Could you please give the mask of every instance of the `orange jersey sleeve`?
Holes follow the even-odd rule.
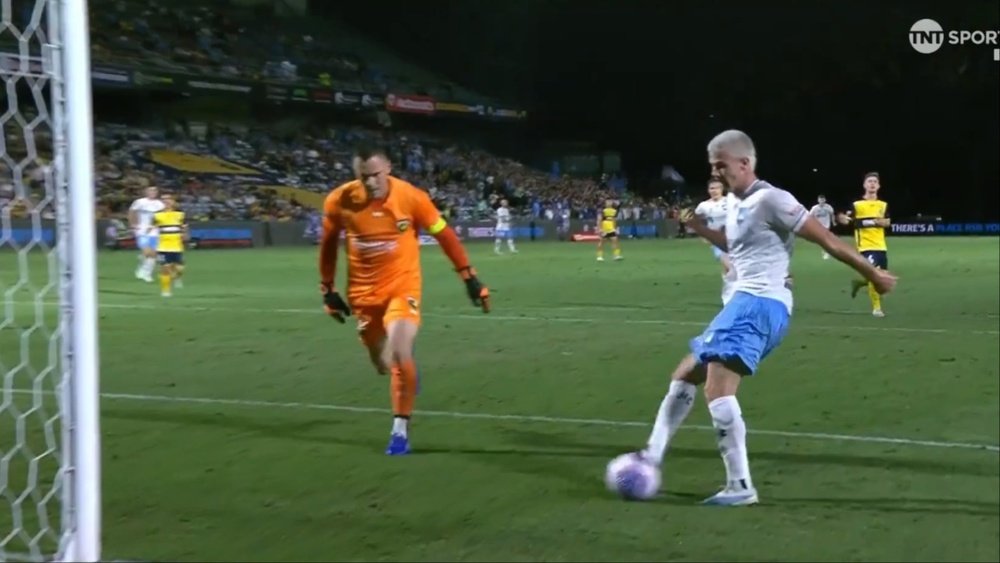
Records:
[[[432,201],[428,193],[410,185],[409,198],[411,211],[418,227],[431,235],[436,235],[443,231],[447,225],[441,214]]]
[[[436,238],[442,250],[453,264],[455,269],[459,270],[469,267],[468,256],[457,235],[448,225],[426,192],[417,189],[413,201],[414,214],[420,227],[429,234]]]
[[[344,190],[343,185],[330,193],[324,201],[323,212],[323,230],[320,241],[318,264],[321,282],[333,284],[335,280],[337,256],[343,226],[340,215],[339,200]]]

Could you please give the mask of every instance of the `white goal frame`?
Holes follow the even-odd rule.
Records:
[[[51,353],[49,364],[36,378],[32,390],[14,388],[13,375],[25,367],[27,345],[22,343],[20,363],[6,374],[1,405],[11,408],[18,418],[15,442],[9,452],[0,451],[5,472],[15,452],[30,456],[29,486],[52,483],[43,496],[19,493],[11,506],[11,531],[0,531],[0,560],[98,562],[101,558],[101,449],[99,411],[100,404],[97,307],[95,187],[89,25],[87,0],[33,0],[32,5],[31,20],[23,30],[14,25],[15,7],[9,0],[3,0],[3,32],[18,38],[18,53],[4,53],[2,71],[8,96],[15,96],[18,83],[26,82],[31,86],[39,117],[27,125],[20,117],[18,122],[32,130],[45,119],[51,134],[51,154],[40,154],[33,132],[22,132],[31,162],[38,163],[51,156],[45,173],[46,193],[32,208],[33,239],[27,246],[11,245],[18,253],[18,267],[28,268],[27,254],[34,248],[44,248],[58,278],[58,327],[49,338],[49,344],[58,344],[58,354]],[[26,442],[25,417],[37,412],[46,417],[46,452],[33,452]],[[42,241],[41,208],[49,209],[55,201],[55,265],[51,246]],[[58,415],[50,419],[39,403],[51,391],[43,389],[42,380],[49,373],[53,374]],[[34,498],[40,530],[25,531],[21,503]],[[35,326],[19,334],[23,343],[38,326],[45,292],[57,281],[50,278],[47,288],[35,298]],[[20,286],[31,287],[27,272],[21,271],[19,281],[5,291],[6,306],[10,308]],[[29,410],[19,413],[10,394],[32,393],[35,402]],[[23,170],[14,171],[15,194],[35,200],[23,180]],[[7,549],[7,543],[21,533],[29,553]],[[45,457],[59,462],[51,475],[37,475]],[[19,106],[17,99],[10,100],[4,118],[8,121]],[[59,499],[59,514],[48,514],[48,499]],[[1,490],[13,498],[6,474]],[[50,430],[50,423],[60,430],[58,439]],[[3,144],[4,159],[12,161]]]
[[[63,379],[64,389],[63,414],[69,418],[63,422],[65,430],[63,468],[66,487],[63,500],[63,515],[69,519],[62,523],[64,543],[59,560],[92,562],[101,560],[101,464],[100,393],[97,328],[97,229],[95,213],[96,185],[94,181],[94,127],[91,88],[90,57],[90,32],[86,0],[48,0],[56,3],[57,10],[50,10],[50,29],[55,18],[56,29],[49,32],[60,38],[61,48],[53,58],[52,107],[62,109],[61,129],[65,132],[63,151],[65,159],[61,180],[65,180],[68,214],[62,222],[69,229],[60,228],[59,247],[65,246],[61,265],[64,288],[60,299],[64,330]],[[60,153],[53,138],[53,153]],[[58,73],[58,64],[62,62],[62,73]]]
[[[62,372],[60,408],[63,419],[62,471],[63,499],[59,561],[97,562],[101,557],[101,449],[99,411],[100,405],[97,307],[96,230],[90,44],[87,0],[48,0],[49,38],[58,38],[58,44],[50,44],[49,55],[43,57],[46,72],[50,77],[50,97],[52,110],[53,148],[57,201],[57,244],[60,257],[60,324],[62,339]]]
[[[2,374],[4,383],[0,406],[10,409],[16,420],[13,444],[0,443],[0,471],[4,471],[0,491],[11,504],[11,530],[0,530],[0,560],[98,562],[101,558],[101,449],[99,411],[100,404],[97,305],[95,187],[89,25],[87,0],[34,0],[31,4],[30,21],[19,29],[24,12],[16,12],[11,0],[3,0],[3,33],[12,35],[18,42],[17,53],[3,53],[1,72],[8,99],[3,126],[12,121],[21,124],[27,156],[14,164],[5,142],[0,147],[4,161],[11,166],[15,195],[31,205],[32,240],[25,245],[9,241],[11,212],[4,207],[0,247],[8,243],[17,253],[19,280],[5,290],[3,327],[10,326],[18,290],[34,288],[35,325],[26,330],[16,328],[21,347],[17,365]],[[28,341],[37,328],[46,331],[43,315],[44,297],[54,285],[58,287],[58,328],[48,333],[49,363],[41,372],[32,371]],[[39,293],[30,280],[28,254],[35,249],[47,250],[49,284]],[[15,113],[21,107],[16,97],[18,84],[30,84],[38,115],[30,123]],[[46,446],[44,451],[32,449],[25,426],[29,416],[44,416]],[[27,490],[15,493],[9,482],[11,462],[18,454],[27,458]],[[45,161],[45,194],[41,198],[23,178],[25,162],[37,165]],[[42,384],[49,375],[55,380],[54,398],[58,406],[58,414],[50,418],[41,402],[53,393]],[[42,223],[54,202],[55,248],[44,238]],[[51,155],[39,146],[33,130],[44,122],[51,134]],[[34,501],[38,529],[25,530],[23,503]],[[15,377],[25,370],[34,375],[32,389],[16,388]],[[13,401],[14,394],[32,393],[33,405],[21,412]],[[58,514],[49,514],[49,501],[58,499]],[[44,481],[45,493],[30,491]],[[49,475],[46,464],[54,460],[57,465]],[[15,538],[26,545],[8,549]]]

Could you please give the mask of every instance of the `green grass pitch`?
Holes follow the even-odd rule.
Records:
[[[423,383],[412,431],[413,456],[388,459],[383,453],[390,427],[388,381],[373,371],[351,325],[341,326],[320,314],[314,249],[273,249],[189,252],[186,286],[166,301],[156,287],[133,279],[134,252],[99,254],[105,558],[134,560],[635,561],[663,560],[996,561],[1000,558],[1000,351],[1000,239],[890,239],[890,266],[901,278],[897,291],[885,299],[886,319],[872,318],[866,293],[849,298],[850,271],[803,242],[794,256],[796,308],[788,338],[739,392],[748,426],[751,467],[763,502],[747,510],[698,507],[725,477],[702,397],[666,459],[663,495],[649,504],[620,502],[603,488],[603,467],[612,456],[642,446],[671,371],[693,337],[719,309],[720,274],[707,245],[697,240],[623,241],[625,261],[597,263],[593,244],[522,242],[519,255],[494,256],[491,244],[468,246],[474,263],[493,292],[494,312],[486,317],[473,308],[439,248],[424,248],[424,323],[416,350]],[[44,455],[46,420],[55,410],[48,367],[56,307],[31,302],[49,280],[46,260],[34,254],[19,286],[16,255],[0,253],[0,294],[5,295],[0,342],[4,386],[0,441],[7,481],[0,496],[0,543],[20,516],[22,533],[6,539],[6,550],[23,551],[40,526],[36,506],[50,486],[56,462]],[[58,504],[49,502],[48,516],[58,517]],[[54,287],[42,299],[55,301]]]

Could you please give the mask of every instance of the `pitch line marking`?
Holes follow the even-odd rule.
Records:
[[[423,316],[431,318],[520,322],[551,322],[577,324],[610,323],[620,323],[624,324],[705,327],[709,321],[689,321],[662,319],[617,319],[612,316],[598,317],[554,317],[534,315],[513,315],[449,313],[424,312]],[[258,314],[304,314],[321,315],[321,309],[225,307],[196,305],[186,303],[178,307],[162,305],[113,303],[99,303],[98,308],[105,309],[128,310],[158,310],[166,312],[242,312]],[[865,326],[825,325],[800,325],[792,324],[793,329],[817,331],[888,332],[927,334],[971,334],[995,336],[1000,335],[1000,330],[974,330]],[[34,301],[20,301],[13,304],[24,306],[36,306]],[[42,306],[58,306],[57,302],[44,302]],[[566,310],[581,310],[578,306]]]
[[[554,317],[531,315],[512,315],[448,313],[426,313],[422,315],[431,318],[443,318],[448,319],[537,322],[556,322],[576,324],[605,323],[619,322],[625,324],[707,327],[708,321],[688,321],[661,319],[616,319],[612,317]],[[112,309],[128,309],[159,310],[177,312],[243,312],[259,314],[305,314],[318,315],[322,314],[321,309],[283,308],[253,308],[202,306],[185,304],[180,308],[143,304],[135,304],[101,303],[98,307]],[[793,329],[808,330],[826,330],[888,332],[936,334],[965,334],[1000,335],[1000,330],[969,330],[893,327],[820,325],[793,325]]]
[[[102,398],[109,400],[187,404],[217,405],[274,409],[329,411],[363,414],[391,414],[391,409],[345,405],[297,402],[283,402],[256,400],[125,393],[101,393]],[[886,444],[935,448],[978,450],[1000,452],[1000,445],[964,442],[938,441],[878,436],[831,433],[749,429],[748,433],[755,435],[835,441]],[[478,413],[431,410],[419,410],[415,413],[420,416],[472,420],[502,421],[586,425],[612,427],[648,427],[650,423],[645,422],[533,415]],[[686,427],[706,431],[715,431],[714,427],[701,425],[686,425]],[[15,394],[33,394],[34,390],[14,389]]]

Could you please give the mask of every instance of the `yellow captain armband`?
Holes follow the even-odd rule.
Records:
[[[427,232],[431,235],[435,235],[441,232],[447,227],[447,223],[444,218],[440,218],[428,227]]]

